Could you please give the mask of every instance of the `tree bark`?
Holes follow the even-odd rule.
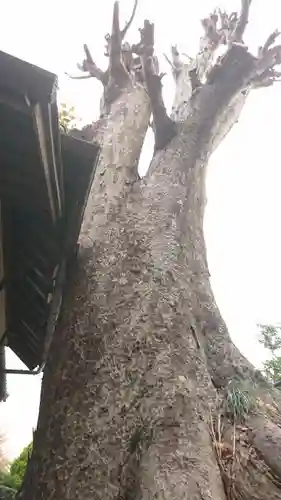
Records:
[[[180,85],[172,115],[174,132],[165,147],[155,152],[146,177],[138,180],[136,169],[149,119],[151,93],[139,85],[126,88],[111,104],[109,115],[100,121],[103,148],[97,173],[89,198],[81,233],[78,265],[65,298],[63,314],[54,337],[44,374],[38,427],[22,493],[23,500],[153,499],[182,500],[268,499],[277,500],[281,493],[281,421],[277,395],[233,345],[215,302],[210,285],[203,230],[206,169],[210,155],[237,120],[247,96],[262,65],[240,44],[231,44],[223,59],[206,73],[206,53],[203,61],[206,80],[197,92],[182,92],[182,86],[191,73],[179,65],[177,80]],[[245,384],[249,385],[255,403],[239,416],[229,405],[229,396],[235,393],[243,397]],[[152,25],[146,24],[142,32],[141,55],[145,69],[155,78],[155,67],[147,61],[154,56],[149,44],[149,54],[145,46],[146,35]],[[155,126],[158,111],[162,101],[151,107]],[[241,18],[236,32],[241,39]],[[200,68],[200,56],[195,64]]]

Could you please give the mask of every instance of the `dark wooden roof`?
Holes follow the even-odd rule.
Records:
[[[1,276],[0,297],[0,321],[5,311],[4,323],[0,322],[0,341],[5,332],[6,343],[19,357],[30,371],[44,362],[44,347],[51,330],[50,319],[58,305],[58,286],[61,290],[64,269],[68,259],[76,247],[84,208],[94,173],[99,149],[97,145],[61,134],[59,128],[56,97],[57,79],[55,75],[0,51],[0,192],[1,214],[1,237],[3,256],[2,268],[0,254],[0,272]],[[1,299],[5,303],[1,314]]]

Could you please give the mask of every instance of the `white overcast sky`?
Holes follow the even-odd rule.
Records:
[[[265,353],[258,343],[256,323],[281,321],[280,299],[281,265],[280,217],[281,211],[280,188],[281,184],[280,161],[281,129],[281,83],[273,88],[257,91],[250,97],[240,121],[214,155],[209,166],[207,190],[208,202],[205,223],[205,231],[212,282],[216,298],[234,341],[247,357],[259,367]],[[77,73],[76,64],[83,58],[82,43],[87,42],[98,64],[105,65],[104,50],[104,36],[110,29],[113,0],[82,0],[71,3],[67,0],[10,0],[1,5],[0,49],[58,74],[60,83],[60,99],[76,106],[77,113],[85,123],[97,118],[101,88],[94,80],[69,81],[63,72]],[[178,43],[179,49],[191,55],[196,53],[201,32],[199,20],[218,5],[234,11],[240,4],[240,0],[192,0],[174,0],[165,2],[154,0],[140,0],[140,7],[129,38],[136,41],[138,30],[145,16],[156,23],[156,47],[159,55],[168,51],[171,44]],[[8,377],[8,391],[10,395],[6,403],[0,406],[0,428],[7,433],[7,450],[11,459],[31,440],[32,430],[36,425],[41,377],[17,376]],[[281,28],[281,0],[253,0],[251,22],[247,31],[247,42],[252,50],[256,49],[276,27]],[[170,106],[173,97],[173,81],[167,75],[164,89],[166,101]],[[134,0],[120,0],[122,20],[128,19]],[[151,143],[148,139],[142,161],[142,169],[146,167],[149,159]],[[15,357],[9,353],[8,360],[9,367],[23,367]],[[170,71],[162,57],[161,62],[164,71]]]

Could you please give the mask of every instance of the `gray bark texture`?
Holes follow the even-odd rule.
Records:
[[[210,285],[203,230],[206,169],[209,157],[237,120],[249,93],[256,87],[272,84],[277,77],[274,67],[281,62],[281,47],[275,44],[277,33],[272,34],[255,58],[242,42],[251,2],[244,0],[240,14],[216,12],[202,21],[203,33],[198,56],[187,65],[183,64],[175,46],[170,61],[175,79],[176,95],[171,117],[166,114],[161,92],[161,80],[153,50],[153,25],[145,21],[139,45],[124,46],[118,18],[118,3],[114,7],[112,34],[108,38],[109,70],[104,73],[96,67],[87,47],[82,69],[100,80],[105,85],[101,119],[93,128],[103,146],[95,179],[89,197],[80,237],[80,250],[77,267],[69,282],[63,306],[63,313],[53,340],[44,374],[38,427],[35,433],[33,450],[21,494],[23,500],[276,500],[281,498],[281,428],[280,397],[234,346],[216,304]],[[155,150],[146,177],[138,178],[137,167],[151,113],[155,135]],[[226,52],[217,60],[214,52],[222,43]]]

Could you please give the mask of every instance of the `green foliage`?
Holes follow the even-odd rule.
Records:
[[[74,106],[69,107],[67,104],[63,103],[60,105],[59,114],[59,122],[61,130],[65,133],[67,133],[77,125],[77,120],[75,108]]]
[[[17,476],[13,476],[9,471],[1,471],[0,474],[0,486],[4,486],[8,488],[10,488],[14,490],[18,490],[21,485],[21,481]]]
[[[259,325],[259,327],[261,331],[262,338],[260,341],[264,346],[264,347],[268,349],[274,354],[277,350],[281,349],[281,326],[277,325]]]
[[[236,385],[230,385],[226,392],[225,401],[225,408],[226,414],[230,417],[233,422],[243,422],[249,413],[254,409],[255,405],[255,399],[246,388],[243,388]]]
[[[264,366],[264,372],[267,378],[274,383],[275,383],[281,380],[281,356],[274,356],[269,360],[265,361]]]
[[[25,447],[19,457],[13,461],[11,465],[10,470],[11,475],[18,477],[22,483],[27,465],[28,459],[31,453],[32,449],[32,443],[31,443],[26,447]]]
[[[0,484],[0,500],[13,500],[17,497],[16,496],[17,491],[14,489]]]
[[[19,456],[10,464],[10,468],[6,471],[0,472],[0,486],[4,486],[15,490],[19,490],[21,486],[23,480],[27,465],[28,459],[31,453],[32,449],[32,443],[25,447]]]
[[[264,372],[267,378],[273,383],[281,380],[281,325],[259,325],[261,336],[260,342],[264,347],[270,351],[271,358],[267,360],[264,364]]]

